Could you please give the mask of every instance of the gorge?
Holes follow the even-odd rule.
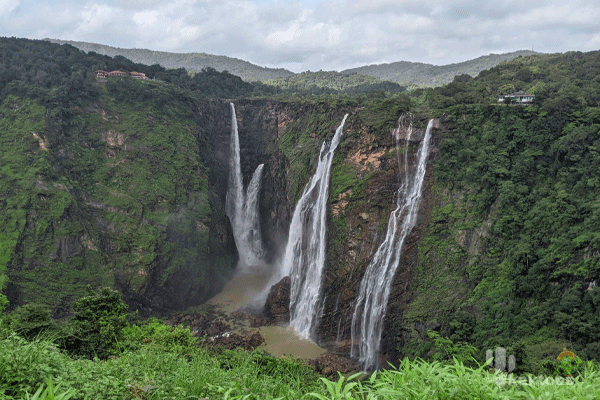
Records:
[[[197,307],[220,291],[240,267],[250,270],[258,265],[279,278],[303,267],[295,261],[277,273],[286,247],[300,230],[290,228],[304,196],[324,204],[324,215],[298,217],[298,222],[325,221],[316,231],[302,235],[325,239],[321,276],[314,275],[320,287],[310,303],[312,308],[298,329],[332,352],[361,358],[367,369],[406,357],[431,357],[435,350],[430,331],[457,343],[468,343],[484,354],[486,349],[513,346],[536,362],[521,363],[530,366],[567,346],[591,359],[600,359],[599,314],[600,252],[599,171],[598,52],[521,57],[483,72],[477,77],[461,77],[448,85],[403,93],[317,96],[271,95],[226,73],[204,72],[191,77],[181,71],[145,66],[47,43],[5,39],[1,51],[10,62],[0,86],[0,141],[0,291],[8,299],[9,312],[29,303],[45,303],[56,319],[69,316],[73,302],[86,294],[86,287],[116,287],[127,304],[143,316],[164,315]],[[363,279],[388,285],[380,294],[388,299],[376,316],[378,344],[362,339],[368,295],[360,293]],[[402,210],[398,188],[415,169],[423,175],[414,216],[401,221],[391,217]],[[368,278],[389,230],[397,233],[395,251],[389,257],[398,268],[385,279]],[[497,95],[511,88],[536,93],[536,103],[526,107],[497,104]],[[128,77],[100,80],[92,73],[96,69],[138,71],[156,79],[142,82]],[[308,189],[322,159],[328,163],[327,193]],[[399,116],[413,114],[412,123],[397,124]],[[298,280],[294,295],[309,295]],[[412,230],[393,229],[411,219]],[[418,149],[427,142],[428,156]],[[361,356],[360,343],[370,346]]]

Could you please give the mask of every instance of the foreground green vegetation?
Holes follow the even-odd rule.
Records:
[[[275,358],[261,351],[247,352],[241,350],[233,351],[203,346],[201,341],[192,335],[188,328],[167,326],[155,319],[132,325],[126,323],[127,309],[116,292],[106,289],[97,294],[93,292],[76,302],[74,319],[59,327],[49,319],[49,313],[44,314],[34,307],[19,309],[7,317],[0,317],[0,399],[59,398],[68,399],[158,399],[211,398],[299,398],[307,391],[322,392],[322,388],[314,371],[301,361],[285,357]],[[49,396],[52,390],[55,397]]]
[[[600,369],[592,361],[568,371],[572,376],[567,377],[557,376],[508,375],[490,371],[487,365],[478,365],[465,349],[433,335],[437,358],[442,361],[403,360],[398,367],[366,375],[360,373],[331,380],[317,375],[304,361],[288,357],[274,357],[263,351],[226,350],[207,346],[182,326],[170,327],[155,318],[130,325],[126,321],[127,309],[116,292],[106,289],[98,293],[92,291],[76,303],[74,319],[60,327],[50,320],[48,314],[33,306],[23,307],[8,315],[0,314],[0,399],[276,399],[492,399],[596,399],[600,394]],[[444,356],[454,354],[453,360],[443,361]]]

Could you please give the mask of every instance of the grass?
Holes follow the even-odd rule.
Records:
[[[405,358],[398,367],[374,373],[360,382],[357,374],[345,380],[341,375],[336,382],[321,378],[327,387],[328,394],[309,393],[309,396],[322,400],[333,399],[480,399],[597,399],[600,394],[600,370],[590,362],[581,374],[574,378],[525,376],[517,377],[500,373],[490,373],[485,365],[475,368],[470,368],[459,362],[444,364],[439,362],[411,361]]]
[[[579,375],[572,378],[552,377],[516,376],[489,372],[486,364],[472,369],[457,361],[446,363],[404,359],[397,368],[393,367],[367,375],[361,373],[331,380],[320,376],[303,361],[289,357],[274,357],[261,350],[249,352],[200,346],[187,328],[165,326],[160,320],[151,320],[147,324],[126,328],[125,340],[119,344],[120,351],[118,355],[105,360],[74,359],[61,352],[49,338],[39,337],[29,342],[9,331],[5,323],[0,328],[0,400],[25,399],[223,399],[358,399],[575,399],[597,399],[600,395],[600,370],[596,364],[589,362],[583,366]]]

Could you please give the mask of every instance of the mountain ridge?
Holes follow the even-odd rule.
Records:
[[[473,77],[477,76],[481,71],[489,69],[503,62],[509,61],[520,56],[528,56],[541,54],[527,50],[520,50],[514,52],[498,54],[491,53],[485,56],[481,56],[474,59],[462,62],[443,65],[437,65],[424,63],[405,61],[400,61],[389,63],[375,64],[343,70],[342,73],[354,73],[371,76],[380,79],[395,82],[403,85],[426,86],[437,86],[442,84],[449,83],[458,75],[467,74]]]
[[[189,71],[199,72],[206,68],[213,68],[220,72],[227,71],[242,78],[246,81],[257,81],[266,82],[270,80],[276,80],[281,81],[310,71],[295,73],[283,68],[272,68],[262,67],[245,60],[227,56],[193,52],[189,53],[177,53],[134,48],[130,49],[116,47],[95,43],[79,41],[52,39],[47,38],[43,40],[58,44],[69,44],[85,52],[93,51],[99,54],[114,57],[118,55],[125,57],[134,62],[149,65],[158,64],[165,68],[184,68]],[[491,53],[468,61],[443,65],[436,65],[424,63],[407,61],[398,61],[390,63],[374,64],[338,71],[342,74],[358,74],[396,83],[406,86],[437,86],[451,82],[455,76],[465,74],[475,77],[482,71],[493,67],[504,61],[508,61],[516,57],[540,54],[529,50],[521,50],[513,52],[500,54]]]
[[[264,81],[269,79],[293,76],[294,72],[281,68],[272,68],[262,67],[244,60],[226,56],[195,52],[187,53],[176,53],[133,48],[129,49],[88,42],[52,39],[47,38],[43,40],[58,44],[69,44],[83,51],[88,52],[92,51],[102,55],[107,55],[113,57],[119,55],[127,58],[134,62],[149,65],[157,64],[169,69],[184,68],[190,71],[199,72],[206,68],[213,68],[220,72],[227,71],[242,78],[246,81]]]

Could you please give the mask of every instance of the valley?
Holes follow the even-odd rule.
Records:
[[[250,305],[247,315],[239,318],[239,331],[260,332],[269,354],[316,358],[323,352],[353,359],[364,370],[417,358],[452,362],[452,353],[440,353],[436,334],[484,363],[486,350],[504,347],[517,356],[517,373],[549,374],[563,346],[587,361],[600,360],[600,288],[599,126],[599,52],[520,56],[480,72],[476,77],[460,75],[442,86],[393,91],[293,93],[243,81],[230,73],[207,70],[194,74],[81,51],[69,45],[3,37],[0,89],[0,294],[9,316],[31,303],[45,305],[55,320],[70,320],[74,304],[91,289],[113,288],[138,317],[201,319],[202,306],[230,315]],[[370,303],[376,287],[387,287],[373,304],[378,341],[360,333],[360,305]],[[531,106],[498,104],[498,96],[522,91],[536,95]],[[390,238],[393,269],[387,274],[377,274],[379,248]],[[143,73],[151,79],[139,80],[125,76],[98,80],[94,72],[99,70]],[[277,283],[278,298],[265,310],[268,290]],[[406,189],[419,170],[418,194]],[[403,199],[410,197],[410,213],[403,214]],[[363,354],[359,348],[368,342],[372,349]],[[298,339],[287,324],[310,341]]]

